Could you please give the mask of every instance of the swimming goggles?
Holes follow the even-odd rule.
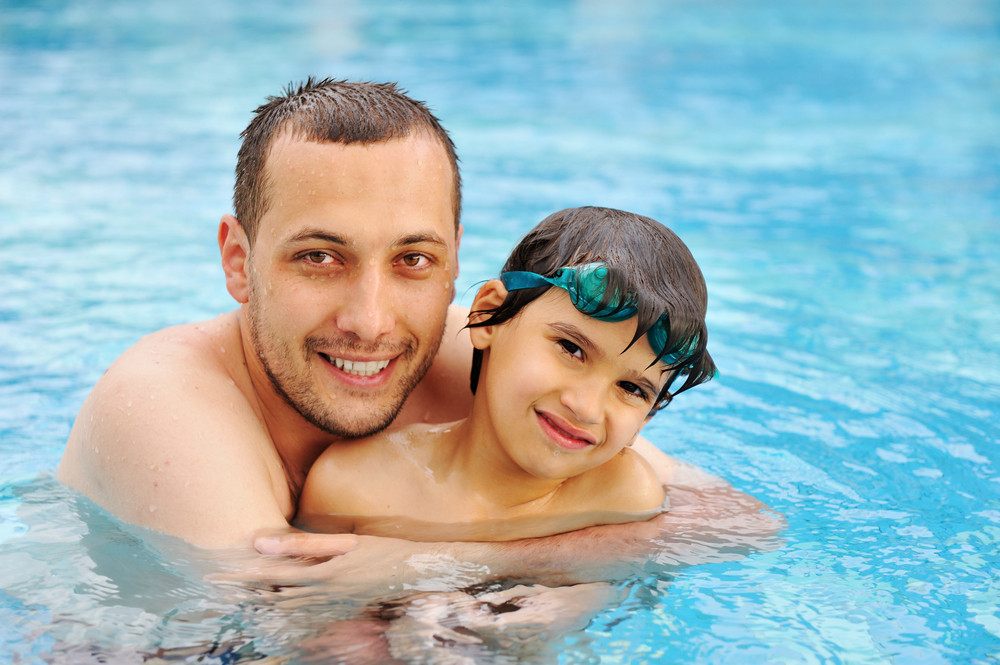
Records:
[[[636,315],[638,310],[632,297],[622,303],[617,295],[605,300],[608,273],[608,269],[604,263],[597,262],[576,266],[559,268],[551,278],[528,271],[513,271],[502,273],[500,278],[507,290],[517,290],[552,285],[567,291],[574,306],[582,313],[597,319],[612,322],[624,321]],[[665,312],[646,334],[650,345],[662,362],[673,365],[685,360],[696,345],[696,339],[671,353],[664,353],[669,335],[669,317]]]

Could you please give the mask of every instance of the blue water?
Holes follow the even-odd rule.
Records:
[[[466,185],[459,293],[467,304],[471,285],[494,274],[515,239],[551,210],[584,203],[622,207],[660,219],[681,234],[701,264],[710,290],[710,346],[722,373],[719,379],[682,396],[645,431],[662,450],[718,474],[787,516],[783,547],[730,561],[653,569],[650,577],[628,581],[588,626],[554,638],[536,662],[765,663],[991,663],[1000,661],[1000,178],[1000,4],[995,0],[756,2],[361,2],[167,1],[0,2],[0,662],[132,662],[163,647],[192,662],[249,661],[265,655],[295,657],[302,637],[346,613],[337,598],[268,594],[203,582],[219,564],[188,548],[118,522],[50,480],[75,414],[100,372],[143,333],[229,310],[214,238],[219,216],[228,211],[238,136],[255,105],[287,83],[312,74],[400,82],[414,97],[428,101],[456,138]],[[475,653],[476,662],[514,662],[517,652],[498,645]]]

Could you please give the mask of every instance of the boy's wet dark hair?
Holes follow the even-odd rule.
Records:
[[[525,271],[552,278],[560,268],[601,262],[607,267],[606,300],[619,293],[634,301],[637,329],[630,346],[643,337],[665,314],[669,321],[669,333],[660,357],[684,350],[683,358],[672,365],[666,383],[655,401],[652,412],[662,409],[679,393],[711,379],[717,370],[706,348],[707,332],[705,321],[707,294],[704,278],[691,253],[677,235],[653,219],[621,210],[596,207],[564,209],[547,217],[526,235],[512,252],[503,268],[503,272]],[[496,309],[472,313],[485,315],[469,323],[469,327],[497,325],[511,320],[527,305],[553,287],[546,286],[509,290],[503,303]],[[471,387],[475,394],[484,353],[476,348],[473,356]],[[680,376],[686,377],[679,388],[671,393],[670,388]]]

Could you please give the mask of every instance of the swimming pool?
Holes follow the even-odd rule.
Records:
[[[214,663],[300,655],[299,646],[321,623],[345,616],[343,601],[316,593],[281,594],[216,586],[202,580],[215,565],[192,550],[115,521],[50,480],[76,411],[97,377],[120,352],[147,331],[229,310],[213,237],[219,216],[228,210],[237,138],[253,107],[286,83],[313,74],[398,81],[434,108],[456,139],[466,184],[460,295],[496,271],[514,240],[545,214],[570,205],[597,204],[636,210],[672,225],[691,247],[709,282],[711,347],[722,373],[716,381],[682,396],[647,428],[647,437],[668,452],[719,475],[788,516],[783,547],[734,560],[660,569],[626,584],[587,627],[552,640],[539,662],[804,663],[988,663],[1000,660],[1000,285],[1000,6],[990,1],[756,3],[736,0],[716,2],[306,3],[115,2],[4,2],[0,19],[0,275],[0,662],[137,662],[139,654]],[[512,662],[521,646],[493,644],[465,655],[483,662]]]

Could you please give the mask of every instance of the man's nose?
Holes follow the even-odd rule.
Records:
[[[375,341],[380,337],[391,332],[395,325],[395,315],[393,309],[393,300],[388,288],[388,281],[385,275],[374,266],[365,266],[351,283],[342,297],[335,323],[341,331],[351,333],[362,341],[368,342]]]

